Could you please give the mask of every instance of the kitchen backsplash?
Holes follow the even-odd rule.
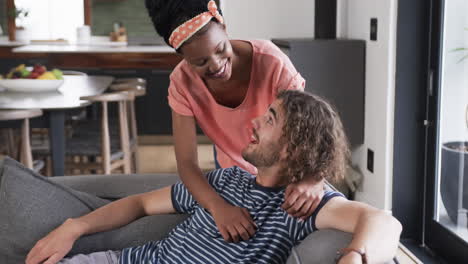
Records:
[[[109,33],[113,28],[113,23],[117,21],[123,23],[127,30],[127,34],[130,36],[158,36],[154,28],[146,10],[145,5],[143,0],[131,0],[109,1],[98,1],[94,0],[92,4],[92,35],[109,35]]]

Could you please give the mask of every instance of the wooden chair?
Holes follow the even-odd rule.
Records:
[[[92,122],[84,122],[78,123],[71,137],[66,140],[66,173],[71,175],[76,174],[91,174],[95,173],[110,174],[116,172],[128,174],[131,173],[131,157],[129,131],[128,110],[128,102],[134,101],[134,93],[122,91],[122,92],[105,93],[100,95],[81,97],[80,99],[101,104],[100,119]],[[118,118],[109,118],[109,103],[117,104],[117,111],[113,112]],[[37,155],[46,155],[50,157],[49,151],[37,150]]]
[[[128,104],[128,108],[130,131],[130,146],[132,157],[132,168],[134,173],[139,173],[139,165],[138,140],[137,123],[135,107],[135,102],[130,100]],[[146,88],[144,85],[145,82],[144,79],[136,78],[134,79],[130,79],[126,82],[122,81],[122,79],[117,79],[121,81],[116,84],[112,84],[110,87],[111,90],[116,91],[125,91],[133,93],[135,97],[140,97],[146,95]]]
[[[43,164],[39,162],[35,164],[34,163],[32,156],[30,137],[30,132],[29,119],[40,116],[44,113],[39,109],[31,109],[27,110],[0,110],[0,121],[23,120],[21,127],[20,141],[19,154],[15,145],[15,136],[12,128],[7,128],[6,130],[8,147],[7,148],[7,154],[17,159],[27,167],[36,171],[40,170]]]
[[[138,173],[139,171],[138,134],[135,108],[135,104],[134,100],[127,101],[127,106],[129,133],[130,151],[131,155],[132,173]],[[140,97],[146,95],[146,80],[139,78],[121,78],[114,81],[109,90],[113,92],[127,92],[131,93],[136,97]],[[73,130],[74,137],[92,137],[93,135],[97,136],[100,132],[99,123],[95,120],[81,120],[74,123]],[[119,136],[114,132],[119,129],[115,126],[117,122],[111,122],[110,136],[112,140],[112,147],[119,141],[114,139]],[[116,109],[110,109],[111,112]]]
[[[129,92],[117,92],[115,93],[107,93],[96,96],[81,97],[80,99],[101,103],[102,108],[101,113],[101,142],[100,146],[101,150],[98,157],[94,160],[88,161],[86,163],[74,162],[69,163],[69,168],[88,169],[96,169],[101,168],[104,174],[110,174],[115,170],[122,167],[122,172],[127,174],[131,173],[131,160],[130,141],[128,123],[128,102],[133,101],[134,99],[134,94]],[[115,101],[118,105],[119,134],[120,144],[120,148],[114,147],[118,144],[111,144],[111,137],[108,112],[108,104]],[[74,149],[75,145],[77,147],[85,141],[89,142],[94,138],[73,138],[72,136],[70,147],[67,146],[67,152],[74,156],[82,154],[89,156],[98,153],[89,153],[89,148],[87,153],[79,153],[85,149],[78,148]],[[100,157],[100,163],[98,160]]]

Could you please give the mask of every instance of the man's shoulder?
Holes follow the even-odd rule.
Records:
[[[306,222],[311,221],[313,224],[314,230],[316,229],[315,226],[315,219],[322,208],[332,199],[336,197],[341,197],[346,199],[346,198],[341,192],[337,191],[330,190],[326,190],[319,204],[312,214],[306,220]],[[289,215],[287,216],[295,219],[295,218]]]
[[[336,197],[339,197],[346,198],[342,193],[338,191],[328,190],[326,191],[325,191],[323,196],[319,204],[311,216],[313,221],[313,226],[314,230],[317,229],[315,225],[316,218],[321,209],[332,199]]]
[[[237,166],[233,166],[233,167],[226,168],[222,168],[211,171],[208,175],[212,175],[217,178],[232,179],[252,179],[253,177],[254,176],[247,171]]]
[[[222,189],[223,186],[230,185],[240,186],[242,183],[246,183],[250,181],[253,177],[253,175],[241,168],[237,166],[233,166],[233,167],[217,169],[210,172],[207,175],[209,182],[213,187]]]

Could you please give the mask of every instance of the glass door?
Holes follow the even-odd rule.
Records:
[[[427,245],[452,263],[468,263],[468,98],[468,0],[446,0],[444,1],[433,1],[431,65],[428,105],[429,112],[425,123],[428,128],[426,164],[427,172],[427,179],[424,240]]]

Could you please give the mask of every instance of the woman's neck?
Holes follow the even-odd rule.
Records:
[[[234,55],[232,65],[232,75],[230,81],[237,82],[244,82],[250,80],[250,74],[252,65],[253,49],[252,45],[249,42],[237,40],[230,40],[233,50]]]

